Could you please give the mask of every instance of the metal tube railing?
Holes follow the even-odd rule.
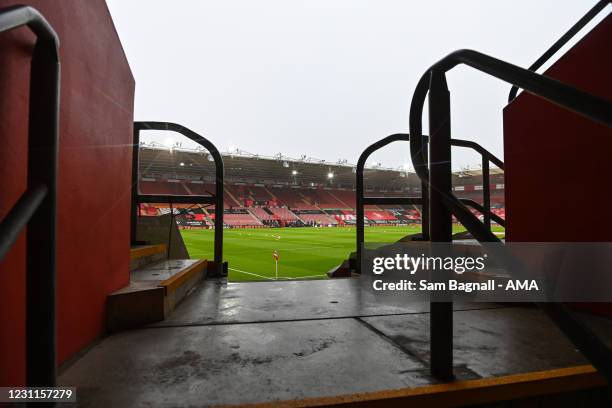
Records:
[[[131,224],[131,237],[132,243],[136,243],[136,233],[139,203],[158,203],[162,202],[171,203],[215,204],[214,234],[214,259],[217,277],[224,275],[223,260],[223,226],[224,204],[224,166],[222,157],[215,145],[204,137],[181,125],[168,122],[134,122],[134,130],[132,176],[132,201]],[[215,194],[211,196],[192,195],[188,196],[166,195],[152,195],[140,194],[138,189],[139,181],[139,157],[140,135],[141,130],[156,130],[173,131],[181,134],[208,150],[214,160],[215,166]]]
[[[419,81],[414,93],[410,109],[411,156],[417,175],[423,180],[429,181],[431,193],[432,242],[447,242],[446,231],[450,223],[449,210],[479,242],[501,242],[487,227],[480,222],[462,202],[453,195],[446,182],[447,174],[450,170],[450,158],[442,154],[432,155],[432,162],[449,160],[448,165],[433,166],[429,169],[422,132],[422,116],[425,99],[429,91],[430,130],[430,150],[444,152],[450,148],[450,138],[447,129],[450,123],[450,111],[445,73],[459,64],[465,64],[502,80],[518,86],[535,95],[612,128],[612,103],[557,81],[472,50],[460,50],[449,55],[428,69]],[[612,353],[601,339],[575,317],[564,305],[557,303],[539,303],[538,305],[607,380],[612,380]],[[432,363],[431,372],[444,378],[448,377],[448,367],[452,367],[452,355],[447,354],[448,346],[452,347],[452,332],[432,329]],[[452,326],[452,313],[432,307],[432,322],[441,320],[444,327]],[[444,352],[434,356],[434,345],[439,343]]]
[[[366,160],[376,151],[396,141],[410,141],[410,135],[401,133],[388,136],[367,147],[360,156],[357,164],[356,173],[356,249],[357,267],[359,271],[362,254],[362,245],[364,241],[365,214],[364,205],[422,205],[421,215],[422,231],[422,239],[427,241],[429,234],[429,220],[428,187],[426,183],[421,182],[421,197],[364,197],[364,173]],[[493,163],[503,171],[504,163],[490,152],[475,142],[461,139],[451,139],[451,146],[471,148],[481,155],[483,166],[483,205],[468,199],[461,199],[464,203],[471,206],[482,214],[485,220],[485,224],[490,228],[492,219],[500,225],[505,226],[505,221],[490,210],[490,175],[489,162]],[[428,143],[428,137],[423,135],[423,140]]]
[[[0,223],[0,254],[0,261],[12,247],[15,242],[26,227],[31,219],[42,203],[48,192],[46,185],[38,185],[25,191],[6,216]]]
[[[534,72],[542,66],[556,53],[565,45],[583,28],[612,1],[608,0],[601,0],[592,8],[579,20],[561,37],[547,50],[527,69]],[[513,85],[509,93],[508,102],[514,100],[518,93],[519,87],[515,85]]]
[[[0,229],[11,233],[0,234],[1,260],[15,241],[16,235],[27,223],[26,252],[26,386],[55,387],[57,366],[56,355],[56,268],[57,178],[59,129],[60,80],[59,39],[53,28],[36,9],[26,6],[17,6],[0,10],[0,33],[26,26],[37,36],[31,60],[28,127],[27,190],[7,217],[2,222]]]
[[[362,250],[362,245],[365,240],[364,232],[365,224],[365,205],[391,205],[396,204],[409,205],[411,204],[422,205],[422,231],[423,239],[427,239],[428,235],[428,223],[424,223],[428,216],[429,207],[427,204],[426,184],[422,183],[421,190],[421,197],[364,197],[364,173],[365,163],[372,153],[396,141],[409,141],[409,134],[393,134],[382,139],[367,147],[360,156],[357,163],[356,174],[356,266],[358,272],[361,268]]]
[[[482,209],[474,207],[483,214],[485,226],[490,230],[491,228],[491,220],[494,215],[491,211],[490,173],[490,163],[494,164],[500,169],[504,170],[504,162],[498,158],[476,142],[462,139],[451,139],[451,146],[471,148],[481,155],[482,170],[483,202]],[[501,223],[497,223],[501,225],[506,225]]]

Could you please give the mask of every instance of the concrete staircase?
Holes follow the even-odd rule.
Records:
[[[131,248],[130,285],[110,294],[107,298],[107,331],[114,332],[129,329],[164,320],[176,307],[206,275],[207,260],[177,259],[167,260],[167,245],[159,244],[155,245],[141,245]]]

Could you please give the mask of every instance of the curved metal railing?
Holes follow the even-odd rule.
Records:
[[[422,239],[426,240],[428,236],[428,195],[426,191],[427,187],[426,183],[421,183],[421,197],[364,197],[364,173],[365,163],[372,153],[396,141],[409,141],[410,137],[408,134],[403,134],[399,133],[388,136],[374,143],[366,148],[359,157],[356,170],[356,269],[359,271],[361,267],[362,253],[362,245],[365,240],[364,232],[365,222],[365,205],[421,205],[422,235]]]
[[[28,130],[27,189],[0,224],[0,261],[6,254],[27,225],[26,260],[26,385],[47,387],[56,385],[56,260],[57,178],[59,133],[60,79],[59,40],[53,28],[36,9],[26,6],[17,6],[0,10],[0,33],[24,26],[28,27],[37,37],[31,60]]]
[[[362,254],[362,245],[365,241],[365,205],[422,205],[421,215],[422,235],[421,239],[429,240],[429,220],[428,187],[427,183],[421,182],[421,197],[373,197],[364,195],[364,170],[367,159],[376,151],[396,141],[410,141],[410,134],[397,133],[386,137],[368,146],[361,154],[357,163],[356,174],[356,248],[357,270],[360,269]],[[481,155],[482,161],[483,185],[483,206],[471,199],[460,199],[463,203],[472,207],[482,214],[486,224],[490,229],[490,220],[494,221],[500,225],[505,226],[505,220],[493,213],[490,208],[490,162],[503,170],[505,165],[501,160],[477,143],[472,141],[457,139],[451,139],[451,145],[459,147],[466,147],[474,150]],[[425,135],[423,139],[426,143],[428,139]]]
[[[446,82],[445,73],[461,63],[522,88],[526,91],[606,126],[612,127],[612,103],[574,88],[555,80],[472,50],[460,50],[449,55],[430,67],[420,79],[414,93],[410,109],[411,156],[417,175],[430,186],[430,234],[432,242],[450,242],[451,236],[452,214],[456,217],[479,242],[502,242],[480,222],[462,202],[453,195],[450,181],[451,163],[450,96]],[[565,306],[559,303],[538,303],[540,307],[607,380],[612,380],[612,351]],[[431,303],[431,370],[434,375],[444,378],[452,378],[452,303],[448,302]],[[424,138],[422,134],[422,116],[425,99],[429,94],[429,159],[432,163],[428,166]]]
[[[179,124],[168,122],[134,122],[133,158],[132,167],[132,202],[131,225],[131,237],[132,243],[136,242],[137,217],[138,217],[137,209],[140,203],[166,203],[197,204],[215,204],[214,234],[214,259],[217,276],[224,275],[223,258],[223,245],[224,185],[224,166],[222,157],[215,145],[205,138],[193,131]],[[140,132],[144,130],[154,130],[173,131],[181,134],[208,150],[214,160],[215,166],[215,194],[210,196],[194,195],[164,195],[140,194],[138,189]]]
[[[505,222],[491,211],[490,173],[490,163],[492,163],[502,170],[504,170],[504,162],[498,158],[479,144],[473,141],[458,139],[451,139],[451,146],[470,148],[480,154],[481,158],[482,173],[483,205],[481,206],[476,202],[472,200],[461,200],[465,203],[470,205],[482,214],[485,226],[490,230],[491,228],[491,221],[492,219],[500,225],[505,226]]]

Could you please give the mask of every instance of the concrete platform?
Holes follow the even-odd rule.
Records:
[[[332,280],[316,282],[272,282],[228,284],[207,280],[178,307],[165,322],[107,337],[62,372],[59,383],[78,387],[79,405],[94,407],[123,407],[208,406],[250,403],[268,403],[275,407],[280,401],[308,398],[321,399],[286,404],[292,406],[346,402],[372,394],[376,398],[399,393],[437,398],[430,390],[438,382],[429,376],[428,304],[413,304],[402,308],[380,305],[367,299],[353,280]],[[478,381],[513,384],[515,375],[532,371],[562,369],[561,373],[545,371],[529,378],[528,392],[550,392],[550,376],[561,376],[565,382],[555,384],[563,390],[582,389],[595,384],[592,370],[577,351],[536,308],[485,304],[455,305],[455,370],[458,382],[438,386],[464,393],[471,387],[484,388]],[[587,322],[607,339],[612,341],[612,321],[590,317]],[[517,390],[496,388],[487,390],[487,401],[524,395]],[[446,394],[447,407],[460,403],[455,394]]]
[[[345,317],[386,315],[427,312],[429,308],[428,303],[414,303],[401,307],[381,304],[377,302],[371,294],[361,291],[358,279],[346,279],[294,281],[226,283],[221,280],[208,281],[197,289],[177,307],[175,312],[156,326],[172,326],[301,320],[325,319]],[[501,306],[489,303],[456,303],[455,310],[494,308]]]

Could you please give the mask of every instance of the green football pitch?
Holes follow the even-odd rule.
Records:
[[[229,281],[268,280],[276,278],[275,261],[272,252],[277,251],[279,255],[278,272],[278,279],[319,279],[326,278],[326,272],[338,265],[355,249],[355,227],[337,227],[335,228],[296,228],[228,229],[224,231],[224,259],[229,263]],[[202,259],[213,259],[213,230],[182,230],[181,232],[191,258]],[[377,227],[366,227],[365,232],[366,242],[394,242],[407,235],[420,232],[420,226],[381,226]],[[454,231],[461,231],[458,226]]]

